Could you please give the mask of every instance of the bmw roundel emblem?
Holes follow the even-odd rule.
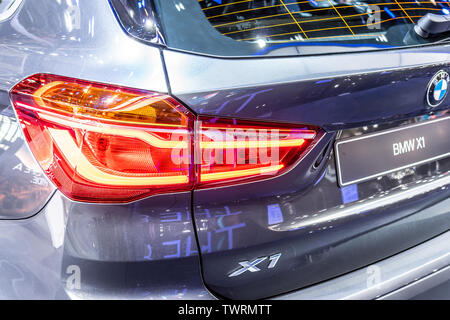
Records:
[[[427,101],[430,107],[435,107],[442,103],[447,95],[449,89],[450,75],[445,71],[442,70],[435,74],[435,75],[431,80],[428,86],[427,93]]]

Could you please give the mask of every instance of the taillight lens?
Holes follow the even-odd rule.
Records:
[[[308,126],[303,127],[207,117],[195,119],[194,115],[170,96],[157,93],[45,74],[39,74],[25,79],[12,89],[11,98],[31,150],[45,172],[58,188],[70,199],[87,202],[128,202],[155,194],[181,191],[253,181],[281,174],[294,166],[317,136],[319,128]]]
[[[118,202],[134,200],[153,194],[191,189],[194,182],[193,176],[190,171],[193,117],[188,111],[172,98],[166,95],[120,87],[99,84],[49,75],[35,75],[21,82],[12,91],[11,96],[26,138],[33,153],[43,169],[59,189],[69,198],[80,201],[97,202]]]
[[[316,128],[310,127],[299,128],[298,126],[254,122],[232,119],[208,118],[202,117],[198,124],[197,134],[200,147],[197,154],[199,178],[198,186],[203,187],[232,184],[257,180],[281,174],[287,171],[298,161],[299,157],[315,138],[317,134]]]

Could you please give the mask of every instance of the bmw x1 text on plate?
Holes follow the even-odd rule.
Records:
[[[450,99],[448,94],[450,77],[450,5],[445,1],[319,0],[315,1],[197,0],[0,0],[0,299],[450,299]]]

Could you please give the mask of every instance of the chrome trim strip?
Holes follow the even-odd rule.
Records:
[[[367,212],[381,208],[386,206],[390,206],[396,203],[419,196],[440,188],[443,188],[450,184],[450,176],[449,171],[436,177],[427,178],[421,185],[414,186],[409,188],[405,186],[401,190],[389,195],[385,193],[381,194],[377,197],[372,197],[358,201],[358,202],[349,204],[346,208],[344,205],[330,210],[327,214],[323,214],[316,218],[305,221],[302,221],[297,224],[290,226],[293,228],[300,228],[327,222],[331,220],[341,219],[345,217],[359,214],[362,212]],[[412,183],[413,185],[421,182],[420,180]]]
[[[365,268],[360,269],[342,276],[302,290],[275,297],[275,299],[293,300],[314,299],[366,299],[389,298],[389,293],[414,285],[422,285],[424,290],[415,289],[416,294],[428,289],[424,280],[432,275],[444,275],[445,277],[440,279],[442,283],[446,281],[446,277],[450,278],[450,274],[444,271],[448,269],[450,265],[450,231],[449,231],[417,246]]]

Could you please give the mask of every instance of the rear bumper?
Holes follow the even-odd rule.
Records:
[[[180,287],[183,281],[175,283],[166,276],[161,277],[162,268],[152,269],[152,262],[146,263],[136,277],[159,279],[159,286],[149,283],[145,287],[136,286],[135,282],[126,281],[118,286],[113,284],[127,273],[130,278],[130,271],[140,266],[132,263],[126,263],[127,272],[122,268],[112,268],[118,261],[103,263],[94,260],[89,263],[76,264],[81,266],[82,284],[78,290],[67,289],[68,274],[66,248],[68,244],[65,240],[68,230],[65,226],[63,210],[58,204],[60,197],[57,193],[42,212],[32,218],[18,221],[3,221],[0,225],[0,268],[1,272],[0,283],[0,298],[7,299],[125,299],[160,298],[177,299],[215,299],[202,284],[198,271],[195,267],[188,280]],[[450,280],[450,230],[419,245],[371,265],[313,286],[274,298],[276,299],[408,299]],[[178,265],[178,272],[189,267],[184,263]],[[443,201],[437,205],[447,208],[449,202]],[[172,259],[170,264],[173,269],[177,265]],[[440,212],[439,208],[433,205],[433,211]],[[100,276],[108,269],[107,276]],[[166,272],[169,265],[164,264]],[[159,271],[158,276],[152,271]],[[86,275],[88,282],[83,281]]]
[[[450,279],[450,230],[439,236],[408,250],[372,265],[308,288],[280,296],[275,299],[291,300],[304,299],[409,299],[443,283]],[[447,296],[441,299],[450,299],[450,291]]]

